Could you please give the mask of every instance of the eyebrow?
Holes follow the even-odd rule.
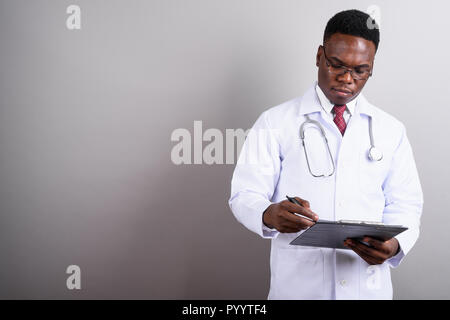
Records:
[[[335,60],[342,65],[349,67],[348,66],[348,65],[339,59],[333,56],[328,58],[333,59]],[[368,67],[370,68],[370,65],[367,64],[364,64],[356,66],[353,68]]]

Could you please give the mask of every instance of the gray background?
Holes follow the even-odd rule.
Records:
[[[249,232],[235,220],[227,204],[234,165],[173,165],[169,154],[176,143],[169,140],[176,128],[187,128],[192,134],[194,120],[203,120],[203,129],[249,128],[263,110],[302,94],[316,78],[315,55],[328,19],[339,11],[352,8],[364,10],[373,3],[381,8],[381,41],[374,72],[364,91],[370,101],[404,121],[413,147],[425,195],[421,238],[401,266],[393,272],[395,298],[450,298],[449,214],[447,209],[449,172],[448,166],[449,70],[448,14],[450,7],[447,1],[304,1],[284,0],[34,1],[0,0],[0,298],[71,298],[265,299],[269,288],[269,242]],[[72,264],[80,265],[82,273],[82,290],[66,289],[66,267]],[[81,30],[71,31],[66,28],[66,9],[71,3],[81,6]]]

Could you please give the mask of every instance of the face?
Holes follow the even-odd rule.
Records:
[[[316,64],[318,67],[318,84],[329,100],[334,104],[341,105],[346,104],[355,98],[361,91],[368,80],[355,80],[349,72],[340,75],[332,74],[329,70],[326,61],[324,50],[326,51],[326,56],[333,65],[338,65],[350,68],[356,68],[357,70],[366,69],[372,70],[375,56],[375,44],[371,41],[355,36],[336,33],[331,36],[325,43],[325,47],[321,46],[319,47],[316,58]]]

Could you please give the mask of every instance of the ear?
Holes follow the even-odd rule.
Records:
[[[321,49],[322,45],[319,45],[318,50],[316,56],[316,66],[319,67],[320,61],[320,59],[322,55],[322,51]]]

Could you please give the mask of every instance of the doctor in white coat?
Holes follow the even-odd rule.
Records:
[[[355,9],[338,13],[328,21],[324,34],[323,45],[319,46],[316,58],[318,69],[318,79],[304,95],[263,112],[250,131],[242,149],[232,179],[229,205],[237,220],[249,229],[264,238],[271,239],[270,269],[271,273],[269,299],[392,299],[393,291],[389,268],[397,267],[411,249],[418,238],[423,199],[421,187],[410,144],[403,123],[368,102],[361,91],[372,74],[375,54],[379,44],[379,29],[368,27],[368,15]],[[319,220],[361,220],[407,226],[408,230],[385,242],[370,238],[364,239],[370,246],[351,239],[345,241],[346,249],[336,249],[288,245],[303,231]],[[302,205],[293,204],[286,200],[286,195],[295,196]],[[304,145],[301,137],[304,133]]]

